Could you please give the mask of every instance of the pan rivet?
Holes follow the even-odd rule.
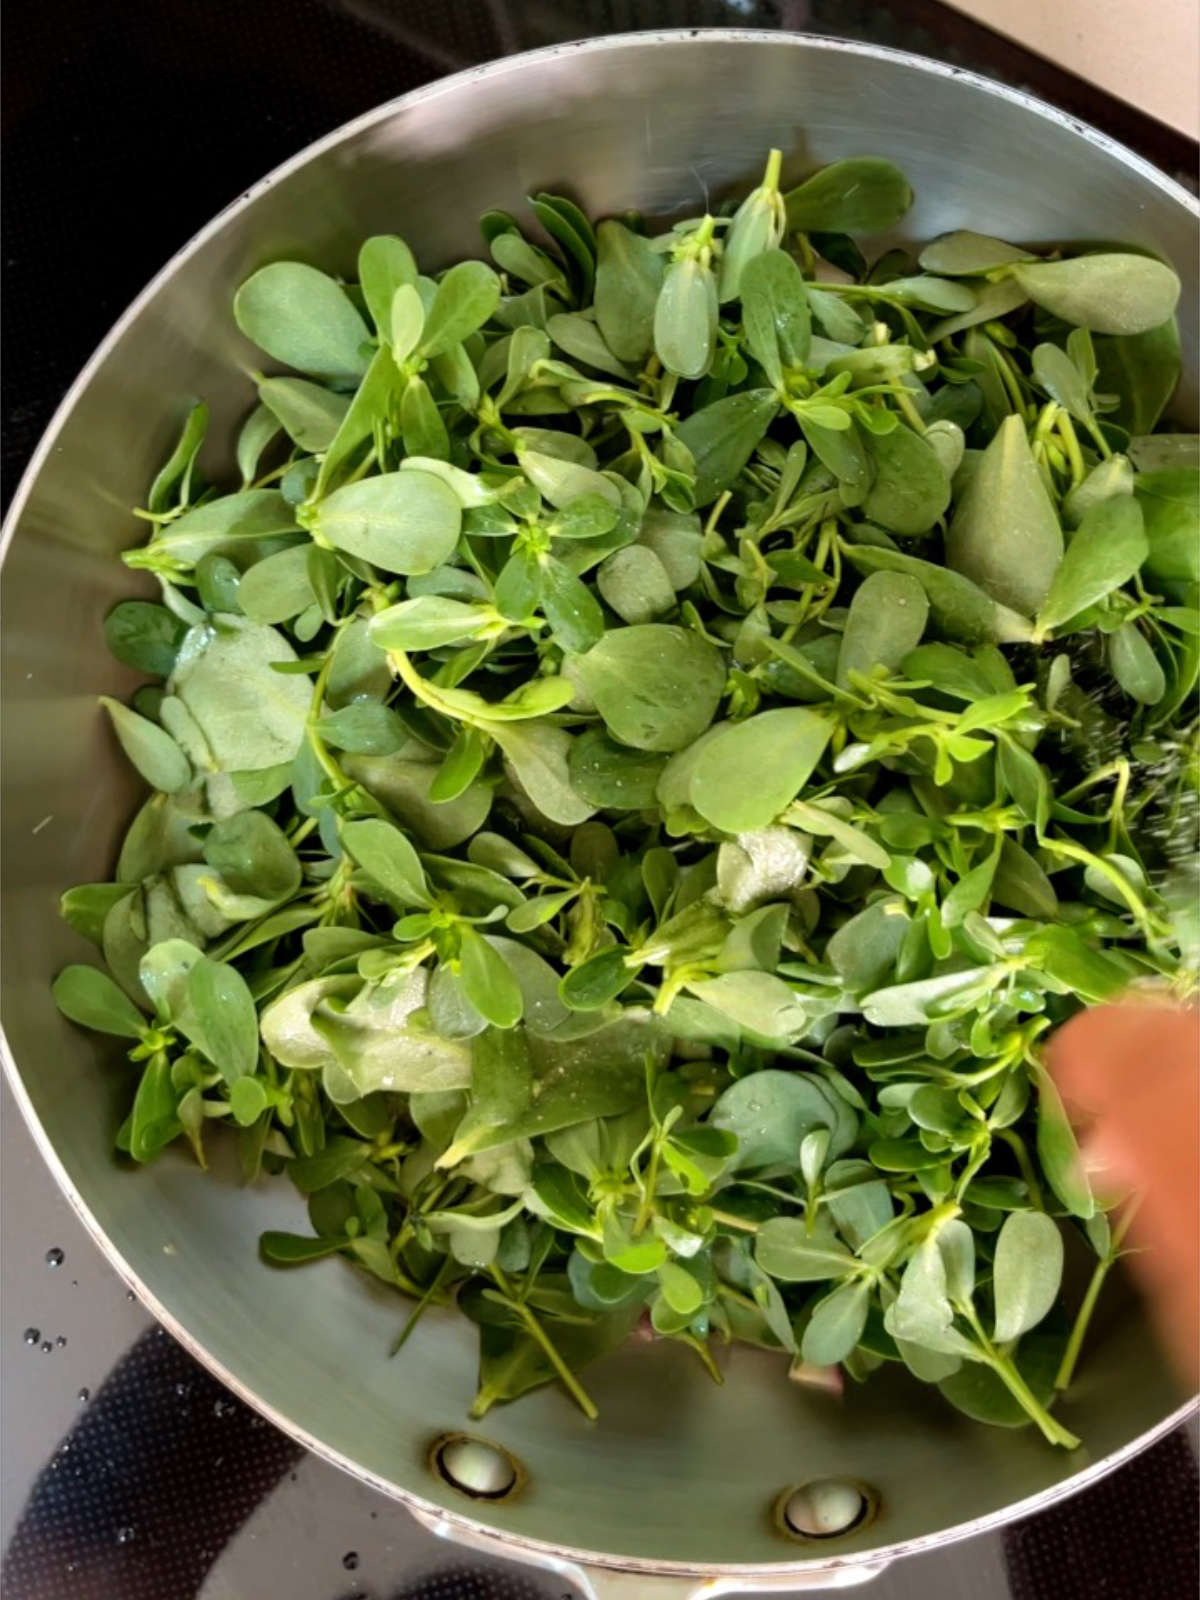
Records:
[[[869,1521],[875,1509],[875,1498],[867,1488],[849,1480],[821,1479],[784,1492],[778,1505],[785,1530],[803,1539],[830,1539],[847,1533]]]
[[[517,1485],[519,1472],[515,1461],[498,1446],[466,1435],[457,1434],[445,1437],[435,1447],[432,1455],[437,1471],[451,1486],[472,1497],[496,1500],[507,1496]]]

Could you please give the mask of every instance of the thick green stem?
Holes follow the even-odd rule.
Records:
[[[653,1141],[646,1173],[642,1185],[639,1207],[632,1231],[633,1237],[638,1237],[649,1223],[653,1208],[653,1199],[657,1184],[659,1167],[661,1156],[661,1140],[656,1137]]]
[[[1011,1358],[1001,1356],[993,1350],[989,1363],[1013,1396],[1039,1428],[1048,1442],[1070,1450],[1078,1448],[1080,1440],[1053,1417],[1037,1399],[1017,1369]]]
[[[443,1260],[431,1282],[412,1311],[391,1349],[390,1355],[394,1356],[403,1348],[424,1312],[437,1296],[448,1271],[452,1264],[451,1258],[447,1256]]]
[[[738,1231],[755,1234],[759,1231],[759,1224],[723,1211],[713,1208],[711,1214],[714,1220]]]
[[[914,431],[922,436],[926,430],[926,424],[920,415],[908,390],[900,379],[893,379],[889,385],[892,394],[900,410]]]
[[[556,1349],[546,1332],[532,1311],[514,1297],[503,1273],[497,1268],[488,1269],[511,1308],[521,1319],[530,1335],[541,1348],[563,1384],[589,1420],[595,1420],[598,1416],[598,1409]]]
[[[973,1308],[967,1306],[960,1308],[970,1324],[987,1363],[997,1375],[1050,1443],[1069,1449],[1077,1449],[1081,1441],[1053,1417],[1036,1397],[1017,1368],[1011,1356],[1001,1354],[987,1337]]]
[[[996,1134],[1013,1150],[1023,1179],[1027,1187],[1034,1206],[1039,1210],[1045,1210],[1044,1197],[1033,1166],[1023,1140],[1011,1128],[995,1129]]]
[[[1070,1385],[1098,1299],[1109,1272],[1118,1257],[1121,1244],[1142,1200],[1139,1195],[1129,1202],[1119,1222],[1113,1230],[1108,1251],[1096,1264],[1070,1334],[1055,1380],[1055,1389],[1062,1391]]]

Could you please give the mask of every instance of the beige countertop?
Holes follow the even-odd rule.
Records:
[[[1191,137],[1200,137],[1200,0],[1040,0],[949,0],[957,9]]]

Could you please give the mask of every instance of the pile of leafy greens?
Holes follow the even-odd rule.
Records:
[[[451,1303],[479,1326],[480,1380],[472,1414],[554,1380],[594,1415],[579,1371],[641,1325],[689,1347],[718,1376],[717,1350],[735,1340],[787,1353],[799,1379],[839,1364],[856,1382],[897,1361],[972,1417],[1077,1443],[1050,1407],[1067,1384],[1129,1213],[1099,1209],[1041,1051],[1056,1023],[1141,981],[1187,988],[1195,944],[1197,439],[1157,430],[1179,373],[1175,272],[1146,253],[1049,254],[966,231],[867,260],[853,240],[895,225],[912,199],[903,175],[883,159],[843,160],[784,193],[778,152],[741,206],[650,236],[636,216],[592,222],[568,198],[534,197],[535,237],[501,211],[482,219],[489,255],[426,277],[401,237],[368,238],[350,283],[294,261],[264,266],[237,293],[237,325],[286,375],[263,376],[237,445],[240,488],[204,488],[197,463],[208,412],[197,404],[139,513],[151,536],[124,559],[159,583],[161,601],[122,601],[105,622],[114,656],[155,681],[107,707],[119,744],[154,791],[129,827],[112,882],[70,889],[62,910],[108,965],[67,967],[53,989],[67,1018],[130,1040],[137,1085],[116,1144],[138,1163],[185,1139],[202,1167],[212,1123],[236,1128],[246,1180],[284,1171],[308,1201],[312,1233],[263,1235],[262,1256],[283,1267],[338,1253],[416,1301],[399,1343],[427,1308]],[[1060,1289],[1069,1236],[1093,1261],[1083,1304]]]

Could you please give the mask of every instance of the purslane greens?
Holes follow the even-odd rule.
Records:
[[[182,1138],[203,1167],[212,1123],[236,1127],[245,1179],[285,1171],[308,1201],[311,1234],[265,1233],[261,1254],[279,1267],[340,1253],[413,1300],[398,1346],[428,1306],[452,1303],[479,1326],[480,1380],[472,1414],[552,1380],[595,1414],[579,1372],[644,1321],[719,1372],[715,1351],[734,1339],[789,1353],[795,1377],[840,1364],[854,1381],[897,1361],[972,1417],[1077,1443],[1051,1406],[1073,1375],[1097,1290],[1118,1254],[1127,1214],[1099,1210],[1041,1051],[1051,1029],[1075,1009],[1149,980],[1188,990],[1195,968],[1197,440],[1157,431],[1179,370],[1175,273],[1144,253],[1048,254],[964,231],[868,260],[854,239],[895,225],[912,194],[888,161],[839,161],[784,193],[778,151],[743,204],[651,236],[635,216],[591,222],[568,198],[535,196],[536,235],[501,211],[482,219],[489,255],[428,277],[400,237],[367,239],[349,283],[292,261],[265,266],[241,287],[232,310],[244,335],[292,374],[264,376],[237,442],[238,487],[206,487],[197,462],[209,418],[197,404],[140,512],[151,536],[125,560],[159,582],[161,602],[122,601],[105,622],[114,656],[151,680],[128,704],[102,700],[123,750],[153,790],[126,834],[113,881],[69,890],[62,912],[108,967],[68,966],[53,988],[67,1018],[132,1042],[132,1105],[116,1144],[140,1163]],[[1060,1286],[1070,1234],[1096,1263],[1082,1304]]]

